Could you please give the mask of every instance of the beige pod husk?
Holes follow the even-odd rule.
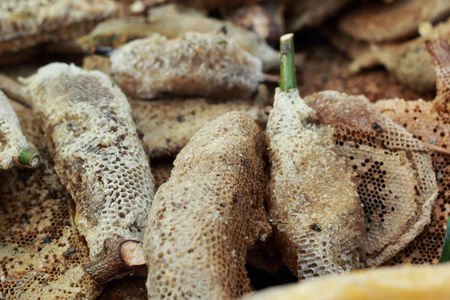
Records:
[[[176,158],[170,179],[158,189],[149,214],[144,243],[148,268],[147,290],[149,299],[235,299],[251,291],[250,283],[245,268],[247,250],[258,240],[265,240],[271,231],[263,204],[265,193],[265,179],[263,154],[265,150],[264,138],[259,128],[246,112],[230,112],[209,122],[196,133]]]
[[[314,124],[316,118],[315,111],[306,105],[295,88],[282,93],[278,88],[275,97],[274,108],[270,114],[267,129],[270,145],[271,177],[269,183],[269,215],[275,227],[275,237],[281,248],[284,260],[293,274],[302,279],[336,273],[342,273],[359,268],[359,249],[362,239],[364,227],[364,217],[356,186],[353,181],[354,173],[346,167],[345,161],[336,154],[333,135],[334,131],[330,126],[318,126]]]
[[[180,96],[200,96],[227,99],[235,98],[248,99],[256,92],[259,83],[263,78],[261,60],[244,51],[223,33],[211,33],[205,34],[192,32],[188,32],[171,40],[156,33],[148,38],[133,41],[113,51],[110,58],[111,62],[110,70],[113,78],[126,94],[139,99],[150,99],[169,95]]]
[[[148,158],[139,139],[128,102],[124,94],[105,74],[98,71],[86,71],[75,66],[61,63],[53,63],[39,69],[37,73],[23,81],[32,101],[33,110],[41,118],[46,137],[51,149],[56,171],[60,179],[70,192],[76,204],[76,212],[75,221],[79,230],[86,239],[92,260],[100,257],[105,240],[119,234],[122,238],[142,241],[147,217],[154,191],[154,185]]]
[[[29,148],[35,148],[34,145],[30,145],[23,134],[17,117],[6,95],[0,90],[0,169],[8,169],[19,163],[18,157],[21,151],[23,151]],[[35,159],[30,161],[29,166],[36,167],[39,163],[39,157],[35,155]]]
[[[380,299],[389,300],[418,300],[441,299],[450,299],[450,288],[448,284],[450,277],[450,264],[446,264],[414,266],[408,265],[386,268],[357,270],[341,276],[328,276],[324,278],[320,278],[306,282],[286,285],[270,288],[260,291],[248,297],[243,298],[242,300],[289,300],[294,299],[323,300],[376,300]]]

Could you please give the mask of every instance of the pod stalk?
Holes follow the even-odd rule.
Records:
[[[39,165],[40,161],[40,157],[35,153],[25,148],[21,147],[18,151],[17,156],[16,154],[15,160],[18,164],[27,166],[32,168],[36,168]]]
[[[295,36],[291,33],[281,36],[280,41],[280,88],[282,92],[292,89],[296,89],[297,85],[295,71],[294,48],[293,37]]]

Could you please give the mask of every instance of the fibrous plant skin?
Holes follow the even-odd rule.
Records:
[[[246,112],[234,112],[225,114],[206,124],[193,137],[176,158],[170,179],[158,189],[149,214],[144,244],[148,269],[147,289],[149,299],[235,299],[251,291],[250,283],[245,268],[247,251],[258,240],[264,241],[271,232],[264,206],[266,176],[264,172],[263,154],[266,148],[262,132]]]
[[[22,80],[32,100],[33,111],[41,118],[44,131],[50,147],[55,164],[55,169],[60,179],[70,192],[76,204],[76,213],[75,220],[79,230],[85,237],[90,250],[90,256],[93,260],[101,257],[105,241],[115,235],[128,239],[142,241],[147,217],[153,196],[154,186],[148,159],[138,136],[127,99],[117,86],[105,74],[98,71],[85,71],[73,65],[55,63],[42,67],[35,75]]]

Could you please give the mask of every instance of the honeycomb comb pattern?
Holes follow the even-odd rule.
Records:
[[[377,266],[389,259],[402,249],[417,236],[430,221],[431,211],[437,196],[437,189],[436,178],[432,168],[431,159],[426,148],[406,130],[372,108],[369,101],[363,96],[352,96],[332,91],[324,91],[310,96],[305,99],[308,104],[316,110],[318,123],[331,125],[335,130],[335,138],[338,155],[344,157],[348,166],[353,168],[358,175],[355,179],[360,199],[364,205],[365,221],[365,232],[362,245],[362,259],[366,266]]]
[[[32,96],[33,109],[42,120],[46,137],[50,144],[55,163],[55,169],[59,177],[71,194],[76,204],[76,222],[78,229],[86,239],[89,246],[91,259],[98,258],[105,240],[116,233],[126,239],[143,240],[144,229],[154,190],[154,185],[148,158],[138,137],[127,99],[117,86],[103,73],[96,71],[85,71],[73,65],[54,63],[38,69],[38,73],[22,81]]]

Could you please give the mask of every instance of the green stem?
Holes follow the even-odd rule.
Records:
[[[438,262],[439,263],[450,261],[450,217],[447,221],[447,227],[443,243],[442,252],[441,250],[441,255]]]
[[[292,33],[281,36],[280,41],[280,88],[282,92],[287,91],[285,90],[293,89],[297,88],[297,84],[296,80],[294,58],[294,46],[293,39],[294,35]]]
[[[40,162],[40,157],[36,154],[29,150],[24,148],[20,148],[18,156],[16,160],[18,163],[24,165],[34,168],[38,166]]]

